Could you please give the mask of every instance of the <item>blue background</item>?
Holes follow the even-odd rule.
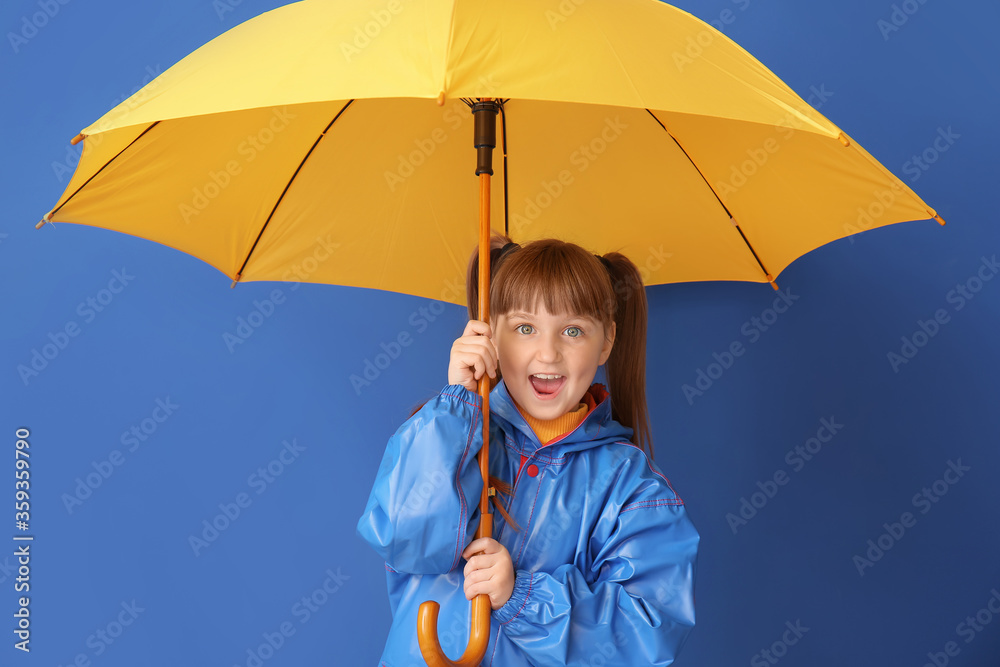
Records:
[[[228,278],[193,257],[135,237],[77,225],[33,226],[62,194],[78,152],[68,139],[199,45],[280,2],[68,2],[24,43],[10,41],[41,6],[36,2],[5,2],[0,12],[3,107],[0,368],[0,503],[4,527],[0,555],[0,662],[5,665],[119,665],[245,665],[270,633],[293,628],[265,665],[375,665],[390,621],[381,562],[354,533],[386,441],[413,406],[445,386],[448,350],[464,326],[465,310],[451,304],[418,331],[410,317],[434,302],[396,294],[333,286],[247,283],[230,290]],[[993,1],[945,2],[689,0],[677,4],[706,20],[733,19],[724,30],[808,100],[814,88],[830,93],[820,109],[942,214],[949,224],[920,221],[880,228],[817,249],[792,264],[777,281],[799,300],[754,338],[752,317],[766,317],[776,295],[767,285],[717,282],[650,287],[649,400],[658,461],[674,483],[702,537],[697,584],[697,624],[677,665],[773,664],[760,652],[766,648],[788,665],[925,665],[929,653],[960,666],[1000,665],[1000,617],[986,607],[1000,583],[997,325],[1000,281],[989,281],[960,309],[951,291],[969,282],[1000,249],[995,210],[997,141],[999,6]],[[31,655],[14,650],[14,442],[18,427],[30,428],[32,472]],[[358,394],[348,379],[405,330],[415,341]],[[282,300],[250,338],[230,351],[222,338],[276,289]],[[887,358],[941,308],[949,318],[910,360],[894,368]],[[189,541],[243,492],[250,504],[196,554]],[[786,454],[816,435],[823,418],[844,426],[807,461]],[[949,129],[959,137],[925,171],[906,165]],[[44,369],[24,380],[18,370],[55,338],[65,343]],[[951,461],[969,470],[938,483],[935,503],[913,498],[944,478]],[[746,351],[725,368],[709,366],[737,340]],[[685,396],[701,370],[717,377],[702,395]],[[902,6],[915,11],[896,31],[879,29]],[[101,483],[77,504],[65,503],[88,476]],[[116,271],[133,276],[119,293],[105,292]],[[301,448],[288,464],[274,464],[286,441]],[[914,517],[900,537],[885,532],[907,511]],[[857,563],[880,540],[887,549],[867,567]],[[134,427],[146,438],[133,447],[121,438]],[[809,629],[792,646],[786,623]],[[281,472],[266,481],[252,475],[269,465]],[[75,337],[58,336],[71,321],[80,329]],[[300,600],[323,600],[306,616]],[[99,313],[85,301],[110,297]],[[961,624],[980,613],[980,631]],[[96,633],[122,631],[109,644]]]

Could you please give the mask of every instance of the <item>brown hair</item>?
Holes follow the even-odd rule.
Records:
[[[632,443],[653,455],[645,391],[647,304],[644,288],[639,270],[629,258],[617,252],[609,252],[601,259],[578,245],[556,239],[540,239],[521,246],[513,246],[501,255],[501,249],[511,241],[505,235],[493,234],[491,240],[490,267],[490,318],[517,310],[534,311],[542,303],[550,313],[573,313],[594,318],[602,323],[608,337],[612,321],[616,326],[616,339],[606,365],[613,419],[633,430]],[[466,282],[469,319],[478,319],[478,245],[469,262]],[[499,366],[496,379],[491,379],[491,390],[500,378]]]

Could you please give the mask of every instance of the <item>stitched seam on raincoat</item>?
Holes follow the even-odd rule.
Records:
[[[442,396],[448,396],[454,398],[460,402],[478,409],[481,413],[482,408],[481,404],[477,403],[470,402],[459,396],[455,394],[447,393],[442,393]]]
[[[520,456],[525,457],[530,460],[532,455],[524,453],[517,445],[517,444],[509,435],[504,432],[505,440],[505,445],[511,445],[507,448]],[[521,466],[515,474],[513,485],[515,490],[525,466]]]
[[[568,456],[553,457],[545,454],[538,454],[536,450],[535,458],[542,462],[547,464],[558,465],[563,465],[568,458]]]
[[[529,575],[528,589],[525,595],[525,598],[521,605],[512,617],[512,618],[501,624],[505,625],[515,620],[524,608],[530,598],[533,582],[533,575]]]
[[[523,553],[526,544],[528,540],[529,532],[533,518],[534,511],[540,490],[542,486],[541,481],[542,477],[544,477],[544,468],[540,473],[538,480],[539,482],[536,488],[536,495],[534,499],[527,523],[524,528],[525,536],[523,540],[516,559],[515,566],[520,562],[520,558]]]
[[[568,459],[570,455],[557,456],[559,457],[543,454],[539,454],[540,449],[535,451],[535,456],[540,459],[544,459],[545,463],[550,463],[556,465],[561,465]],[[616,441],[602,445],[598,445],[592,449],[603,447],[606,447],[615,444],[621,444],[633,447],[642,451],[641,449],[632,443],[627,441]],[[555,443],[550,443],[547,447]]]
[[[471,422],[470,430],[467,438],[467,442],[458,466],[456,473],[455,482],[459,497],[460,503],[460,507],[459,530],[456,536],[456,551],[453,563],[449,570],[453,569],[458,563],[461,553],[461,544],[465,531],[467,510],[463,488],[460,481],[462,468],[464,461],[467,456],[476,426],[476,418],[474,416]],[[461,402],[469,404],[466,400]]]
[[[440,395],[443,396],[447,396],[455,398],[466,404],[471,405],[482,410],[481,400],[481,396],[474,392],[468,392],[473,394],[480,400],[477,402],[471,403],[463,397],[462,393],[458,390],[451,391],[442,391]]]
[[[620,510],[619,514],[634,510],[654,507],[659,506],[682,506],[685,504],[679,500],[640,501],[627,506]]]
[[[649,470],[664,480],[668,487],[683,505],[683,501],[671,485],[669,479],[650,465],[649,464],[648,456],[644,450],[633,443],[625,441],[621,441],[614,444],[622,444],[633,447],[639,450],[643,455],[646,458],[647,466]]]

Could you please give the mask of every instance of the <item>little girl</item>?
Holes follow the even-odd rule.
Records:
[[[693,583],[699,537],[671,484],[652,461],[645,395],[646,300],[637,266],[618,252],[600,258],[573,244],[547,238],[520,247],[495,234],[491,252],[490,326],[477,319],[478,248],[470,261],[467,285],[470,322],[452,347],[446,387],[417,410],[390,439],[357,532],[384,558],[393,622],[379,666],[424,665],[417,639],[417,609],[427,599],[441,603],[438,636],[445,653],[456,660],[468,643],[471,598],[486,593],[492,606],[490,640],[482,665],[502,667],[525,665],[671,665],[695,622]],[[491,497],[500,516],[495,517],[494,536],[470,541],[478,522],[482,478],[475,458],[482,444],[482,404],[476,388],[484,372],[491,376],[489,482],[500,494]],[[610,392],[594,380],[598,367],[605,363]]]

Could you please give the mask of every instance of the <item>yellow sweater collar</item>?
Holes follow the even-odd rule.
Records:
[[[547,444],[575,428],[583,421],[589,410],[589,406],[584,402],[579,403],[578,407],[557,418],[546,420],[537,419],[530,415],[512,398],[512,401],[538,438],[539,442],[543,445]]]

